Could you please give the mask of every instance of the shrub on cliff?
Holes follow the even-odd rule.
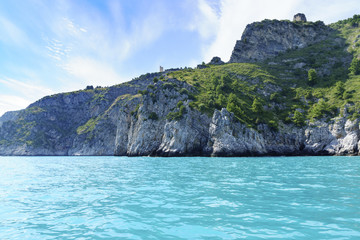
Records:
[[[304,125],[305,123],[305,119],[302,113],[297,110],[294,113],[294,115],[292,119],[292,120],[295,125],[300,127]]]
[[[349,68],[350,73],[354,75],[356,75],[360,74],[360,60],[356,57],[354,57]]]
[[[263,106],[259,99],[257,98],[255,98],[252,105],[252,110],[254,113],[261,114],[263,111]]]
[[[315,69],[309,69],[308,74],[308,81],[310,86],[316,85],[315,84],[317,80],[317,74]]]
[[[179,108],[179,111],[175,112],[169,112],[168,116],[167,114],[167,119],[171,121],[174,120],[180,120],[186,112],[186,107],[184,106],[182,101],[179,101],[177,105],[177,108]]]
[[[154,120],[154,121],[158,120],[158,116],[155,112],[151,112],[148,117],[148,119]]]
[[[319,119],[329,114],[332,114],[336,111],[336,107],[333,106],[326,102],[325,101],[322,97],[317,103],[313,105],[309,111],[309,115],[310,119]]]
[[[334,94],[337,99],[343,99],[343,97],[345,90],[345,85],[344,83],[339,81],[339,82],[336,83],[334,90]]]

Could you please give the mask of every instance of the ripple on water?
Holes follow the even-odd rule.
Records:
[[[262,158],[153,158],[93,157],[0,157],[0,239],[198,239],[237,239],[241,238],[254,239],[360,239],[360,157],[296,157]]]

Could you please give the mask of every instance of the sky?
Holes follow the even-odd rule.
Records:
[[[292,19],[296,13],[304,13],[309,21],[322,20],[327,24],[351,17],[355,14],[360,14],[360,4],[357,0],[197,0],[13,0],[0,2],[0,116],[7,111],[23,109],[33,102],[47,95],[83,89],[88,85],[99,86],[109,86],[128,81],[142,74],[159,71],[160,64],[163,68],[193,67],[203,62],[209,62],[213,56],[219,56],[224,61],[228,61],[236,41],[240,39],[247,24],[265,19]]]

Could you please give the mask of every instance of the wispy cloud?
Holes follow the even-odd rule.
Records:
[[[47,88],[40,85],[35,84],[35,81],[29,80],[17,80],[9,78],[0,78],[0,85],[7,90],[13,94],[0,94],[0,116],[7,111],[19,110],[27,107],[31,103],[41,98],[41,97],[55,93],[52,89]]]
[[[7,88],[11,89],[19,94],[20,94],[28,99],[33,100],[35,100],[40,97],[54,93],[54,91],[48,88],[44,87],[43,86],[34,84],[34,81],[28,80],[29,81],[10,79],[12,78],[6,78],[4,79],[0,79],[0,83],[7,87]]]
[[[12,110],[26,105],[30,102],[49,94],[64,90],[74,90],[85,87],[84,85],[96,85],[108,86],[129,80],[130,75],[124,66],[124,62],[160,38],[163,34],[167,27],[167,11],[160,2],[151,3],[146,1],[142,4],[136,3],[138,8],[134,14],[125,17],[127,9],[122,6],[123,2],[110,0],[99,3],[101,7],[94,3],[85,1],[57,0],[51,2],[39,0],[32,3],[24,2],[29,7],[16,6],[23,16],[7,14],[0,17],[0,43],[20,46],[20,48],[13,47],[12,52],[27,47],[26,52],[22,52],[30,62],[26,60],[6,63],[8,71],[1,74],[0,85],[12,90],[14,95],[5,94],[5,91],[0,89],[0,94],[9,99],[13,99],[16,95],[25,100],[11,106],[11,101],[1,100],[2,108]],[[20,73],[23,69],[32,69],[35,73],[35,78],[29,79]],[[10,8],[15,7],[10,3]]]
[[[64,57],[66,57],[67,53],[71,51],[72,50],[68,47],[65,47],[63,43],[58,40],[54,39],[52,39],[47,41],[48,43],[46,47],[46,48],[48,51],[48,55],[55,60],[60,61],[64,60]]]
[[[22,31],[18,26],[8,19],[4,17],[0,16],[0,28],[1,32],[0,36],[0,40],[6,43],[7,44],[23,46],[27,41],[28,43],[28,38],[25,32]]]
[[[32,101],[21,97],[12,95],[8,95],[0,94],[0,116],[2,116],[5,112],[10,111],[19,110],[24,108],[28,106]]]
[[[111,65],[101,62],[95,59],[81,57],[70,58],[64,67],[70,74],[82,84],[91,85],[97,85],[108,86],[121,83],[125,81],[114,69]]]
[[[50,57],[71,77],[75,77],[72,81],[68,81],[74,86],[74,80],[81,84],[104,85],[110,85],[128,80],[128,74],[121,71],[124,61],[161,37],[165,30],[165,20],[166,15],[164,9],[159,5],[155,12],[150,10],[140,17],[133,16],[125,23],[123,17],[123,10],[119,1],[108,1],[109,12],[104,12],[94,9],[90,12],[76,11],[78,15],[73,15],[66,12],[62,12],[52,18],[51,27],[51,33],[43,37]],[[72,9],[81,7],[72,1],[67,1],[67,7]],[[110,21],[108,16],[106,14],[110,15]]]
[[[205,0],[198,0],[196,4],[198,5],[196,6],[199,13],[195,15],[193,20],[190,22],[189,29],[198,31],[200,35],[203,39],[207,39],[214,36],[217,32],[218,31],[219,23],[217,13],[215,8],[211,6],[211,4]]]

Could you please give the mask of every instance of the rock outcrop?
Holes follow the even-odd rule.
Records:
[[[266,59],[274,57],[290,49],[303,48],[311,44],[322,41],[327,38],[328,34],[332,31],[329,27],[325,26],[323,22],[309,23],[272,20],[265,20],[261,22],[256,22],[248,25],[244,31],[240,40],[237,41],[233,51],[229,63],[251,62],[262,61]]]
[[[225,63],[221,60],[221,58],[216,56],[214,57],[213,57],[209,63],[209,64],[216,65],[221,65]]]

